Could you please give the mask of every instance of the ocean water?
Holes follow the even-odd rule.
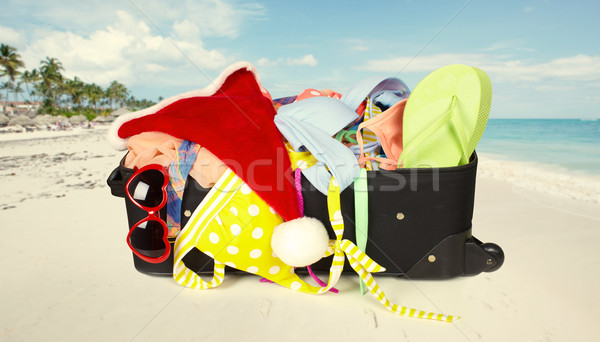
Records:
[[[593,175],[600,175],[600,120],[568,119],[489,119],[485,132],[476,149],[479,153],[492,154],[500,156],[509,160],[526,161],[547,164],[550,168],[555,167],[557,169],[548,171],[563,171]]]

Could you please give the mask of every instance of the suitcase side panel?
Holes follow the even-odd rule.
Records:
[[[373,171],[367,173],[369,188],[369,230],[366,251],[368,255],[387,269],[386,274],[404,274],[435,246],[449,236],[470,230],[473,210],[477,160],[474,156],[470,164],[460,167],[434,170],[428,169],[401,169],[394,171]],[[316,217],[325,223],[333,237],[331,227],[327,219],[326,197],[314,189],[307,181],[302,181],[306,215]],[[345,226],[344,238],[355,241],[354,209],[354,190],[352,186],[342,192],[342,210]],[[321,262],[312,269],[328,272],[330,263]]]

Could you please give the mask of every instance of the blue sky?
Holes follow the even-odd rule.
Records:
[[[494,91],[491,118],[600,118],[600,108],[600,5],[598,1],[552,1],[548,0],[496,1],[239,1],[223,0],[167,1],[153,0],[51,1],[3,0],[0,6],[0,42],[16,47],[30,70],[48,56],[58,58],[63,64],[69,77],[77,76],[85,81],[106,85],[114,79],[124,82],[136,98],[155,99],[205,87],[227,66],[235,61],[246,60],[255,65],[264,86],[276,97],[296,94],[306,88],[330,88],[342,92],[360,79],[376,75],[395,76],[405,81],[411,89],[427,74],[444,65],[458,63],[480,67],[490,75]]]

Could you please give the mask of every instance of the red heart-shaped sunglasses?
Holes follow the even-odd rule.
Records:
[[[169,180],[168,171],[164,166],[157,164],[149,164],[136,170],[126,184],[126,193],[128,197],[134,204],[148,213],[148,216],[135,224],[131,227],[127,236],[127,243],[133,253],[143,260],[152,263],[160,263],[166,260],[169,256],[171,249],[168,239],[168,229],[166,223],[160,216],[159,210],[164,207],[167,201],[167,196],[166,187]]]

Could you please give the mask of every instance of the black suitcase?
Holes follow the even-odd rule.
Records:
[[[477,164],[477,157],[474,152],[469,164],[463,166],[435,169],[407,169],[367,171],[368,191],[368,239],[365,252],[375,261],[386,268],[386,272],[377,274],[407,277],[413,279],[443,279],[460,276],[467,276],[498,270],[504,262],[504,254],[501,248],[493,243],[483,243],[471,234]],[[148,214],[132,203],[125,195],[125,184],[134,171],[124,167],[122,163],[111,173],[107,181],[113,195],[124,198],[130,227]],[[326,197],[303,178],[302,182],[305,216],[315,217],[324,223],[329,231],[330,237],[335,238],[328,217]],[[186,224],[191,214],[210,189],[203,188],[189,176],[184,193],[181,220],[182,227]],[[351,185],[341,193],[341,203],[345,229],[344,238],[355,242],[354,209],[354,190]],[[156,264],[146,262],[134,255],[134,265],[139,272],[155,275],[172,275],[173,257],[172,253],[166,261]],[[213,274],[212,259],[194,248],[183,260],[187,267],[199,273]],[[316,273],[328,273],[331,263],[330,256],[311,266]],[[165,218],[167,208],[162,208],[160,215]],[[243,272],[228,268],[228,272]],[[344,270],[352,270],[347,263]]]

